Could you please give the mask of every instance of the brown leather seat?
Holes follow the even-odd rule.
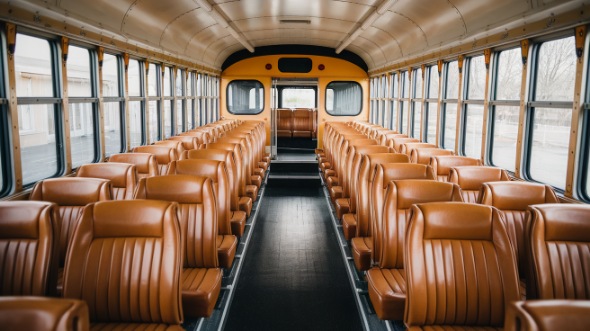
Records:
[[[439,149],[437,145],[428,143],[418,142],[405,142],[407,143],[402,143],[400,146],[399,152],[408,155],[408,157],[410,157],[413,150],[418,148],[425,149]]]
[[[181,156],[185,150],[185,149],[184,145],[182,141],[178,141],[167,139],[169,140],[163,140],[154,142],[154,145],[159,146],[165,146],[174,148],[176,151],[177,157]]]
[[[63,268],[65,264],[66,256],[70,250],[73,234],[83,209],[87,204],[95,202],[111,200],[111,185],[109,180],[92,178],[64,177],[60,178],[47,179],[39,182],[34,186],[29,197],[30,200],[53,202],[59,206],[59,227],[60,231],[59,240],[59,255],[57,289],[58,294],[62,294],[63,280]]]
[[[590,294],[590,251],[588,250],[590,241],[590,206],[579,204],[546,204],[530,206],[529,213],[528,249],[530,253],[530,267],[527,279],[527,297],[543,299],[577,299],[590,300]]]
[[[67,258],[65,271],[64,298],[80,299],[89,303],[89,314],[93,330],[146,330],[150,328],[164,330],[182,330],[180,324],[183,320],[181,305],[182,240],[177,204],[163,201],[133,200],[99,202],[88,205],[84,210],[76,227],[72,243],[72,248]]]
[[[213,182],[217,213],[218,234],[217,241],[217,248],[219,265],[227,269],[231,268],[236,252],[238,241],[236,236],[232,234],[231,222],[230,195],[229,184],[225,162],[207,159],[189,159],[171,162],[168,175],[190,175],[210,178]],[[167,175],[165,180],[161,181],[162,184],[167,180],[176,180]],[[164,192],[168,191],[166,187],[158,187]]]
[[[187,317],[197,317],[210,316],[220,292],[222,273],[219,267],[218,220],[213,181],[208,178],[189,175],[175,175],[150,178],[140,181],[137,192],[136,198],[175,201],[179,203],[181,229],[185,238],[184,259],[182,278],[182,289],[183,311]]]
[[[1,276],[0,287],[0,296],[21,295],[34,295],[39,296],[56,294],[59,240],[59,223],[58,206],[49,202],[27,201],[5,201],[0,203],[0,272]]]
[[[277,109],[277,137],[283,137],[292,138],[292,121],[293,113],[291,109]]]
[[[168,140],[177,141],[181,142],[183,145],[185,151],[191,150],[198,149],[201,144],[199,138],[194,136],[182,135],[178,135],[180,136],[173,136],[168,138]]]
[[[520,301],[509,303],[507,307],[505,321],[505,331],[542,331],[557,330],[580,331],[586,331],[590,329],[590,301],[584,300],[536,300],[534,301]]]
[[[363,156],[360,169],[357,190],[356,217],[347,216],[347,213],[343,217],[343,228],[353,228],[354,227],[356,231],[351,241],[352,252],[355,252],[355,264],[360,263],[361,256],[364,256],[363,261],[369,266],[371,262],[372,236],[371,204],[372,186],[373,178],[375,175],[377,165],[388,163],[408,163],[407,155],[396,153],[378,153],[376,154],[368,154]],[[348,232],[353,230],[347,229]]]
[[[500,168],[484,166],[461,166],[461,167],[450,168],[449,178],[449,182],[458,184],[461,188],[463,196],[465,202],[474,203],[479,203],[479,196],[483,183],[487,182],[502,181],[511,181],[506,170]]]
[[[158,164],[156,158],[153,154],[149,153],[122,153],[120,154],[114,154],[109,157],[108,162],[122,163],[126,163],[135,165],[137,174],[136,176],[138,180],[142,178],[155,176],[159,175]]]
[[[241,178],[245,181],[244,192],[240,193],[240,196],[248,197],[254,202],[257,200],[259,187],[262,182],[262,178],[258,175],[252,175],[253,171],[253,159],[251,155],[253,153],[250,142],[245,135],[237,134],[230,130],[230,133],[219,140],[218,142],[227,143],[231,143],[240,145],[241,161],[241,167],[237,168],[242,170]]]
[[[365,138],[356,139],[344,140],[343,147],[337,162],[337,183],[331,180],[335,177],[328,177],[327,183],[331,183],[329,190],[330,196],[334,205],[336,200],[340,198],[348,198],[348,190],[349,180],[351,176],[350,170],[354,153],[354,149],[356,146],[377,145],[376,140]],[[343,215],[336,215],[340,219]]]
[[[420,140],[415,138],[401,137],[392,137],[394,138],[389,139],[388,144],[387,146],[392,147],[397,153],[401,152],[401,145],[405,143],[420,143]]]
[[[241,144],[218,142],[217,143],[207,144],[200,146],[205,149],[219,149],[229,151],[233,154],[233,159],[235,166],[235,172],[236,170],[235,178],[237,182],[237,189],[238,209],[245,212],[248,218],[250,216],[253,202],[252,198],[246,195],[246,183],[244,175],[245,171],[242,165],[243,160],[241,154]],[[194,152],[190,152],[186,157],[190,159]]]
[[[393,138],[407,138],[407,134],[401,134],[396,131],[389,131],[391,132],[382,133],[378,136],[378,140],[380,145],[386,146],[388,145],[388,141],[392,139]]]
[[[158,175],[166,175],[169,163],[173,161],[178,160],[179,156],[176,148],[168,146],[160,145],[149,145],[147,146],[139,146],[134,148],[133,151],[135,153],[149,153],[154,155],[156,159],[158,166]]]
[[[353,151],[354,153],[350,170],[350,181],[348,187],[348,194],[349,198],[343,198],[337,199],[335,203],[337,212],[337,215],[341,214],[341,220],[343,227],[343,233],[346,240],[349,240],[356,235],[356,217],[357,199],[361,167],[364,155],[377,154],[387,154],[392,153],[392,149],[381,145],[366,145],[362,146],[355,146]]]
[[[404,321],[409,330],[502,330],[504,323],[505,305],[520,298],[515,254],[510,244],[505,226],[501,219],[501,215],[494,207],[454,202],[417,204],[412,207],[410,220],[406,234],[404,249],[404,258],[407,286],[407,296]]]
[[[370,183],[371,191],[371,234],[370,238],[363,237],[353,238],[352,243],[352,252],[355,265],[359,271],[364,271],[369,269],[372,264],[378,264],[381,251],[383,206],[385,199],[385,195],[388,183],[393,180],[413,179],[434,180],[434,174],[430,166],[406,163],[388,163],[376,165],[375,174]]]
[[[193,130],[179,134],[179,136],[188,136],[192,137],[197,138],[198,144],[212,143],[214,141],[213,140],[208,132],[204,131],[194,130]]]
[[[309,109],[295,109],[293,112],[293,137],[308,138],[312,138],[313,132],[314,131],[313,126],[313,112]]]
[[[450,173],[450,169],[455,167],[462,166],[481,166],[482,164],[481,160],[474,158],[462,156],[446,155],[441,156],[435,156],[431,157],[430,165],[431,165],[435,173],[437,180],[445,182],[447,181]]]
[[[136,173],[136,166],[132,164],[117,163],[111,162],[113,163],[102,163],[86,164],[79,167],[76,173],[77,178],[78,177],[99,178],[111,180],[111,195],[114,200],[129,200],[133,198],[133,194],[135,190],[137,182]]]
[[[233,149],[234,144],[226,144],[227,149],[217,149],[213,147],[223,147],[223,143],[205,144],[205,149],[186,151],[185,154],[187,159],[205,159],[223,161],[226,167],[229,187],[229,192],[231,233],[240,238],[244,233],[247,215],[246,211],[240,210],[240,199],[238,195],[239,188],[239,184],[237,180],[238,172],[236,168],[234,156],[231,150]],[[251,205],[251,198],[250,200],[250,207]]]
[[[88,306],[84,301],[80,300],[69,299],[22,296],[17,297],[0,297],[0,324],[3,331],[20,331],[24,330],[47,331],[63,330],[66,331],[89,331],[89,321]]]
[[[527,210],[529,206],[537,204],[550,203],[555,203],[559,202],[551,186],[529,182],[503,181],[501,182],[489,182],[482,185],[482,193],[480,194],[481,204],[497,207],[496,208],[505,216],[503,217],[511,244],[516,253],[519,274],[521,281],[521,291],[524,299],[527,285],[525,279],[529,264],[526,248],[525,249],[526,241],[525,232],[528,227]]]
[[[410,162],[413,163],[423,164],[427,165],[430,164],[431,157],[436,156],[450,155],[454,155],[454,151],[444,149],[436,148],[413,148],[409,156],[410,158]]]
[[[409,218],[410,206],[419,203],[452,201],[462,202],[460,188],[455,184],[421,180],[401,180],[388,182],[383,209],[383,226],[380,251],[377,266],[367,271],[368,290],[371,301],[378,317],[385,320],[403,320],[406,293],[406,285],[404,268],[403,251],[405,232]]]

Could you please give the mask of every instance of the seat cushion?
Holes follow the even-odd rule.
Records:
[[[264,170],[265,171],[269,170],[268,169],[268,164],[267,162],[259,161],[258,163],[258,167]]]
[[[356,231],[357,221],[356,214],[348,213],[347,213],[343,215],[341,219],[342,219],[343,233],[346,240],[350,240],[354,237],[356,236]]]
[[[343,197],[343,188],[340,186],[332,186],[329,191],[333,204],[335,204],[335,201]]]
[[[255,185],[246,185],[246,194],[252,201],[256,201],[257,199],[258,191],[258,187]]]
[[[244,197],[240,197],[238,203],[239,210],[245,212],[247,217],[249,217],[251,213],[253,200],[250,197],[246,196]]]
[[[355,237],[351,239],[351,247],[353,255],[353,259],[356,267],[358,271],[364,271],[369,269],[371,265],[371,259],[372,253],[373,241],[372,237]]]
[[[185,318],[189,317],[206,317],[210,316],[212,312],[221,290],[222,272],[220,268],[184,268],[182,274],[182,298],[183,310]]]
[[[217,235],[217,250],[218,254],[219,266],[227,269],[231,268],[236,252],[237,246],[237,240],[236,236],[232,235]]]
[[[251,181],[252,185],[255,185],[259,189],[262,184],[262,176],[257,174],[250,176]]]
[[[238,238],[242,236],[244,232],[247,216],[246,217],[246,212],[242,211],[232,211],[231,214],[231,219],[230,221],[232,234],[238,237]]]
[[[255,176],[252,176],[251,179],[253,183],[256,181],[256,185],[260,187],[263,178],[264,178],[265,170],[262,168],[255,168],[253,171],[253,172]],[[253,178],[256,176],[260,177],[260,181],[258,181],[258,178]],[[259,182],[260,184],[258,184]]]
[[[378,317],[383,320],[402,320],[404,316],[406,293],[406,277],[403,269],[386,269],[372,268],[367,271],[368,292],[372,303]]]
[[[336,176],[328,176],[330,177],[326,177],[326,185],[329,189],[335,186],[339,185],[339,178]]]
[[[348,213],[350,209],[350,199],[346,198],[340,198],[335,200],[335,204],[336,214],[338,219],[341,220],[344,214]]]

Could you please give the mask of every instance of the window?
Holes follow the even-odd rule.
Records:
[[[280,88],[281,104],[280,108],[316,108],[316,89],[307,87],[286,87],[284,88]]]
[[[582,163],[581,169],[586,169],[580,171],[580,185],[579,192],[582,198],[586,200],[587,202],[590,201],[590,108],[587,102],[590,101],[590,93],[587,92],[587,96],[586,97],[587,101],[584,106],[584,126],[585,130],[582,136],[583,137],[582,146],[585,146],[584,159]]]
[[[326,88],[326,111],[329,115],[336,116],[355,116],[361,113],[362,107],[362,93],[360,84],[355,82],[339,81],[333,81],[328,84]]]
[[[196,74],[194,71],[188,73],[187,84],[187,107],[186,111],[187,115],[187,121],[188,125],[187,130],[195,129],[195,124],[197,121],[195,117],[195,107],[196,85]]]
[[[400,112],[399,119],[401,125],[399,129],[401,133],[409,134],[408,129],[408,117],[410,101],[410,79],[408,71],[404,71],[400,73],[401,93],[401,97],[399,100],[399,114]]]
[[[491,164],[508,170],[514,173],[516,158],[516,148],[518,129],[522,72],[522,68],[521,51],[519,47],[494,54],[494,60],[492,66],[492,76],[490,110],[490,141],[491,153],[489,157]]]
[[[529,153],[527,160],[527,175],[534,180],[547,183],[560,189],[565,189],[569,141],[574,92],[576,60],[574,36],[566,38],[545,42],[534,47],[532,80],[531,101],[527,109],[529,134],[527,144],[527,149]]]
[[[369,119],[370,123],[375,124],[377,120],[378,114],[378,101],[377,97],[378,93],[377,88],[377,83],[378,79],[377,77],[373,77],[370,81],[370,115]]]
[[[148,90],[148,99],[149,121],[149,141],[152,143],[161,139],[162,135],[161,126],[161,106],[160,102],[161,90],[161,83],[160,66],[153,63],[150,63],[148,67],[148,80],[147,84]]]
[[[97,131],[98,125],[98,101],[95,81],[96,77],[96,57],[95,52],[85,48],[70,45],[67,63],[68,91],[70,137],[72,164],[72,168],[76,168],[84,164],[98,161],[99,158],[98,153]]]
[[[4,70],[4,66],[0,66],[0,197],[7,195],[9,192],[10,186],[9,171],[11,162],[10,157],[10,151],[9,140],[11,131],[6,120],[8,117],[7,113],[9,103],[6,95],[7,89],[6,87],[8,78]],[[0,33],[0,63],[4,64],[4,54],[6,54],[6,45],[3,41],[4,36]]]
[[[253,80],[235,80],[230,82],[227,88],[227,106],[228,110],[231,114],[246,115],[252,115],[262,113],[264,106],[264,89],[261,82]]]
[[[57,67],[57,45],[46,40],[18,33],[14,58],[15,64],[16,88],[18,111],[23,185],[27,186],[42,179],[59,175],[63,172],[63,150],[60,146],[62,142],[60,126],[62,113],[60,96],[57,87],[58,78],[56,73]],[[29,124],[24,125],[20,123],[21,118]]]
[[[435,65],[427,66],[425,75],[426,79],[426,90],[425,92],[426,96],[424,109],[426,120],[425,124],[426,126],[425,130],[426,134],[426,142],[434,144],[436,141],[437,124],[438,110],[439,81],[438,66]]]
[[[399,126],[397,121],[398,119],[398,114],[396,104],[397,106],[397,100],[399,97],[399,91],[398,74],[394,72],[390,74],[390,78],[389,101],[389,105],[390,119],[389,128],[393,130],[398,131]]]
[[[120,57],[109,54],[104,54],[102,68],[102,76],[104,119],[105,143],[105,151],[107,156],[125,151],[125,147],[123,135],[124,111],[123,85],[120,78],[122,71]]]
[[[164,127],[162,139],[167,139],[173,135],[173,125],[174,111],[173,107],[174,99],[172,95],[172,82],[173,76],[171,67],[163,67],[163,78],[162,76],[163,84],[163,96],[162,100],[163,106],[163,110],[162,115],[164,119],[163,122]]]
[[[483,133],[483,113],[485,86],[486,69],[483,55],[472,57],[467,59],[464,73],[467,77],[466,82],[463,110],[463,135],[462,140],[463,146],[462,150],[463,154],[470,157],[481,158],[481,149]]]
[[[129,85],[129,125],[130,133],[129,131],[130,146],[131,148],[145,144],[145,136],[144,129],[145,117],[144,113],[145,106],[144,67],[143,63],[135,59],[130,59],[127,74]]]
[[[199,120],[198,125],[201,126],[206,124],[205,112],[204,103],[204,95],[203,91],[204,83],[204,76],[202,73],[198,73],[197,78],[197,101],[196,99],[197,105],[197,111],[199,118]]]
[[[176,105],[175,109],[176,115],[176,129],[175,133],[178,134],[185,131],[186,124],[184,119],[185,111],[184,107],[186,98],[185,71],[181,69],[176,69],[175,76],[175,87]]]
[[[422,76],[421,69],[414,69],[412,72],[413,79],[412,94],[411,118],[412,132],[411,136],[418,139],[423,140],[420,134],[421,130],[422,110],[423,86],[423,80]]]
[[[455,150],[456,126],[457,114],[458,92],[459,81],[458,76],[458,61],[453,61],[445,64],[445,70],[443,91],[444,98],[442,102],[442,147],[446,149]]]

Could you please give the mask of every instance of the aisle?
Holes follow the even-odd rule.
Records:
[[[328,208],[320,184],[312,187],[303,187],[267,186],[264,200],[261,205],[258,222],[255,228],[230,310],[225,330],[361,330],[362,328],[335,234],[332,226]]]

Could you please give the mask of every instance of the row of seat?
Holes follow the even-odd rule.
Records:
[[[221,288],[222,268],[230,268],[235,255],[238,239],[243,233],[246,220],[268,167],[268,156],[264,153],[265,135],[263,122],[244,122],[223,120],[187,133],[177,141],[173,139],[150,146],[142,146],[129,153],[114,155],[105,163],[82,165],[74,177],[48,179],[37,183],[30,194],[30,200],[0,203],[0,239],[5,277],[2,282],[2,295],[59,295],[88,301],[92,324],[108,319],[117,322],[140,322],[177,324],[183,317],[203,317],[211,314]],[[90,230],[101,232],[83,236],[81,249],[76,245],[85,216],[103,225],[93,225]],[[183,315],[168,310],[166,318],[162,319],[157,307],[169,305],[169,299],[173,299],[170,309],[183,309]],[[164,225],[155,223],[163,220],[173,224],[179,237],[161,232]],[[181,270],[169,275],[160,268],[177,259]],[[159,278],[179,287],[179,296],[174,296],[176,288],[163,288]],[[163,252],[178,244],[175,257],[168,255],[164,260]],[[246,176],[250,181],[249,188],[244,188]],[[97,239],[98,243],[94,246],[88,242]],[[90,249],[87,256],[82,256],[85,249]],[[104,306],[95,307],[97,300]],[[119,315],[110,311],[120,309]]]
[[[317,150],[319,165],[338,217],[341,221],[345,238],[349,240],[355,265],[359,271],[366,271],[370,299],[379,318],[401,320],[408,317],[408,278],[406,243],[409,235],[406,231],[414,205],[429,202],[459,202],[457,216],[471,208],[465,202],[489,205],[496,212],[508,236],[508,245],[515,255],[518,274],[519,286],[515,292],[519,298],[547,298],[538,295],[539,282],[533,280],[536,276],[527,276],[527,271],[532,264],[527,244],[540,243],[538,239],[531,239],[527,210],[533,205],[559,202],[551,188],[540,184],[521,182],[512,182],[504,170],[491,167],[484,167],[478,159],[456,156],[450,152],[382,128],[365,123],[327,123],[324,132],[324,150]],[[575,209],[576,221],[581,224],[590,214],[587,206],[582,206],[581,210]],[[558,205],[557,210],[569,210],[570,206],[565,207]],[[443,268],[439,272],[449,272]],[[541,270],[546,273],[545,265]]]
[[[277,110],[277,137],[286,138],[316,138],[317,134],[317,111],[314,109],[303,109],[299,108],[295,109],[284,109],[282,108]]]

